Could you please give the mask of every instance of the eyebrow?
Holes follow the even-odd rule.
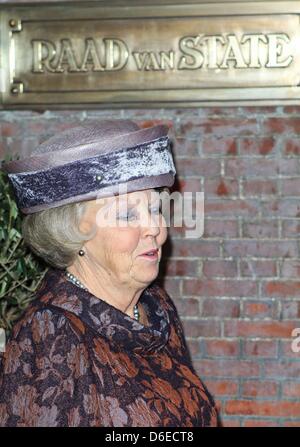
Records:
[[[136,208],[139,204],[133,203],[129,203],[131,202],[127,203],[128,209],[132,209]],[[156,200],[148,204],[148,206],[152,206],[157,205],[160,203],[160,200]],[[126,201],[124,200],[120,201],[119,200],[119,204],[122,206],[124,203],[126,206]]]
[[[103,206],[106,208],[109,208],[114,205],[118,204],[118,203],[122,205],[123,204],[128,204],[128,208],[134,208],[136,207],[136,203],[133,204],[133,203],[128,202],[128,199],[126,198],[118,198],[118,201],[114,201],[109,203]],[[159,193],[157,197],[148,205],[152,206],[155,204],[161,203],[160,202]]]

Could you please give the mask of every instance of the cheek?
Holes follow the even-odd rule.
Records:
[[[166,226],[161,226],[160,229],[160,233],[157,237],[157,240],[160,245],[163,245],[166,241],[168,235],[168,231]]]
[[[117,229],[111,229],[106,236],[108,242],[109,241],[110,250],[114,253],[125,254],[129,254],[134,252],[137,247],[139,243],[140,237],[140,232],[138,228],[125,228],[121,229],[115,228]]]

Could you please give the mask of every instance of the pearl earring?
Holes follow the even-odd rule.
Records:
[[[80,249],[79,251],[79,255],[82,256],[84,256],[85,253],[84,250]]]

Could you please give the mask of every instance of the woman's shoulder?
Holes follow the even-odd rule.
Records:
[[[36,345],[41,344],[45,345],[48,343],[52,343],[58,337],[71,335],[79,340],[83,330],[80,325],[80,322],[76,322],[76,315],[69,316],[67,311],[63,311],[50,303],[45,304],[39,299],[34,299],[27,308],[24,313],[14,325],[8,337],[6,346],[9,346],[11,343],[16,344],[22,344],[24,340],[30,340]]]

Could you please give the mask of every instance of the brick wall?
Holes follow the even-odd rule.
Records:
[[[164,249],[164,260],[161,267],[161,276],[180,313],[195,367],[217,400],[224,426],[300,425],[300,354],[291,351],[291,331],[300,325],[300,268],[299,253],[300,203],[299,199],[300,181],[299,157],[300,153],[300,107],[258,108],[211,108],[156,110],[137,110],[47,111],[43,113],[27,111],[0,111],[1,135],[0,158],[8,153],[28,155],[37,144],[58,131],[80,123],[103,118],[131,118],[145,127],[160,122],[170,125],[176,137],[174,153],[178,177],[174,190],[187,191],[205,191],[205,233],[201,239],[185,239],[181,228],[170,228],[170,238]]]

